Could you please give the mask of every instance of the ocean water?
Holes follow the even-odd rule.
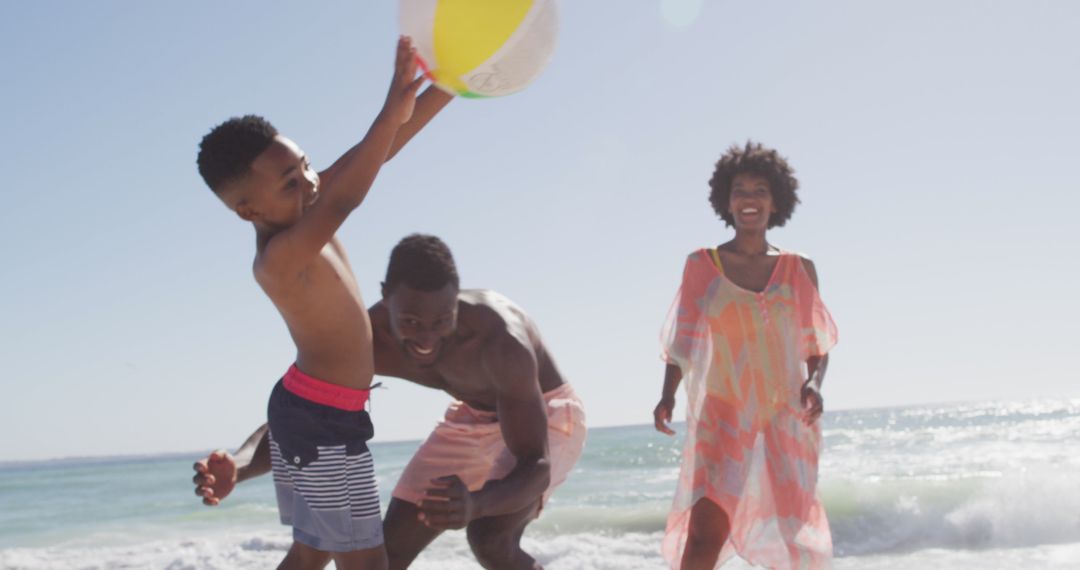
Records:
[[[831,412],[824,417],[825,450],[822,457],[819,489],[827,509],[835,543],[836,569],[998,569],[1025,568],[1080,569],[1080,399],[1002,403],[960,404]],[[203,507],[193,493],[191,465],[199,453],[182,455],[69,460],[0,465],[0,569],[255,569],[275,566],[290,543],[289,530],[279,525],[269,477],[243,484],[218,508]],[[664,569],[658,547],[677,477],[681,439],[662,436],[646,426],[591,429],[584,457],[522,540],[525,548],[549,569]],[[477,569],[462,532],[450,532],[435,541],[413,567],[421,569]],[[418,442],[372,445],[383,502]],[[749,568],[736,560],[728,568]]]

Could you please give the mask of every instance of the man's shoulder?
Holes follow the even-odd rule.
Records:
[[[463,290],[459,296],[460,308],[467,312],[469,321],[478,332],[497,334],[505,333],[510,330],[524,326],[528,326],[528,317],[520,307],[507,297],[493,290],[479,289]]]
[[[462,291],[459,297],[460,304],[459,319],[464,321],[472,332],[480,337],[483,353],[506,351],[518,345],[531,352],[533,348],[531,329],[532,325],[527,315],[506,296],[491,290],[474,289]]]
[[[367,308],[369,319],[372,327],[376,334],[381,330],[386,329],[388,333],[389,325],[389,312],[387,307],[381,299]]]
[[[458,298],[459,304],[459,312],[465,315],[475,328],[485,330],[493,326],[497,326],[506,320],[505,307],[512,304],[510,300],[496,291],[484,289],[469,289],[460,291]]]
[[[464,289],[459,292],[459,300],[470,305],[492,307],[507,304],[513,305],[513,302],[506,296],[496,291],[489,289]]]

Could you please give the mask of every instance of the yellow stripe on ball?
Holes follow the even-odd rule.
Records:
[[[468,97],[487,97],[509,94],[522,89],[538,76],[546,65],[554,49],[558,24],[555,0],[399,0],[402,32],[412,37],[430,78],[444,90]]]

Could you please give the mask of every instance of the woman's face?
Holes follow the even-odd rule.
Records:
[[[729,203],[729,210],[734,220],[734,225],[737,230],[764,231],[768,228],[770,215],[777,211],[772,198],[771,190],[768,180],[762,176],[750,173],[740,173],[735,175],[732,181]]]

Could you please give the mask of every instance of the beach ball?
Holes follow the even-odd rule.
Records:
[[[399,0],[401,32],[412,38],[423,73],[435,84],[451,94],[472,98],[502,96],[521,90],[542,73],[555,48],[558,25],[556,0]]]

